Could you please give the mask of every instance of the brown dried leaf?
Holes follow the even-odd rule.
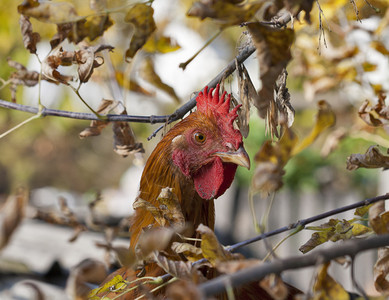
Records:
[[[283,300],[287,299],[288,295],[288,288],[283,281],[280,276],[273,274],[267,276],[262,280],[260,281],[259,285],[275,300]]]
[[[145,209],[145,210],[149,211],[160,226],[164,226],[167,224],[167,220],[163,217],[162,213],[159,208],[158,208],[149,202],[139,197],[134,201],[133,205],[133,209],[135,210],[139,208]]]
[[[261,8],[265,1],[258,1],[241,4],[242,1],[231,1],[215,0],[211,1],[207,0],[201,0],[194,3],[187,13],[187,16],[198,17],[202,20],[208,17],[217,21],[221,23],[223,27],[225,27],[240,24],[248,21],[253,18],[257,11]]]
[[[229,261],[219,262],[216,267],[219,272],[227,274],[231,274],[243,269],[253,267],[262,263],[262,261],[257,259],[243,259],[241,260],[237,260]]]
[[[151,58],[147,57],[143,62],[140,72],[141,77],[153,85],[157,88],[163,91],[173,98],[176,102],[180,102],[179,98],[172,87],[164,83],[159,76],[155,71],[154,66],[154,64]]]
[[[135,55],[139,49],[143,47],[147,40],[156,29],[156,25],[154,21],[153,15],[154,11],[151,6],[143,3],[137,3],[128,11],[125,17],[125,21],[134,25],[134,32],[131,40],[129,49],[126,50],[125,57],[127,59],[132,59]]]
[[[369,209],[369,223],[375,233],[380,234],[384,234],[389,233],[389,212],[385,211],[385,203],[384,201],[380,201],[378,202],[373,204]]]
[[[247,138],[249,131],[250,109],[251,104],[259,101],[257,92],[252,82],[247,70],[243,64],[237,64],[238,76],[239,93],[240,99],[242,105],[238,112],[238,126],[241,133],[243,137]]]
[[[135,249],[136,254],[139,259],[145,260],[152,252],[165,250],[170,244],[173,238],[176,234],[175,230],[169,227],[156,227],[141,233],[140,237]]]
[[[19,225],[24,217],[24,213],[28,200],[28,192],[23,189],[19,189],[16,194],[8,197],[5,203],[0,211],[0,249],[4,248],[7,244],[12,235],[15,230]]]
[[[181,280],[169,285],[169,286],[166,292],[166,295],[168,299],[175,300],[200,300],[204,299],[200,290],[196,284],[189,280]]]
[[[66,291],[68,295],[71,299],[86,299],[91,290],[91,288],[86,284],[89,283],[99,284],[108,276],[107,271],[105,266],[102,262],[92,259],[85,259],[75,267],[71,269],[66,285]]]
[[[99,45],[92,47],[84,47],[82,50],[76,51],[74,56],[75,60],[78,65],[78,73],[80,82],[84,83],[88,81],[92,74],[94,69],[102,65],[104,61],[101,57],[96,57],[96,53],[107,49],[111,52],[114,48],[109,45]]]
[[[29,17],[32,17],[40,21],[45,22],[59,24],[77,20],[78,16],[76,11],[74,5],[68,2],[40,2],[32,0],[25,0],[22,4],[18,6],[18,12]]]
[[[260,191],[265,194],[276,191],[283,186],[282,178],[285,173],[284,167],[291,157],[292,156],[292,152],[298,140],[295,134],[290,128],[286,128],[283,135],[279,141],[274,143],[270,141],[266,141],[255,156],[255,160],[257,164],[253,178],[252,185],[254,191]]]
[[[285,68],[291,58],[290,48],[294,39],[294,31],[290,29],[272,29],[259,23],[250,23],[247,26],[257,49],[257,55],[260,67],[260,79],[262,83],[262,87],[259,93],[259,101],[253,104],[257,107],[260,118],[265,118],[268,114],[269,106],[274,96],[273,90],[277,79]]]
[[[365,100],[365,102],[360,107],[358,112],[361,119],[365,121],[368,125],[375,126],[375,127],[389,124],[389,106],[386,106],[385,103],[386,95],[382,93],[378,93],[378,100],[377,105],[371,106],[369,100]]]
[[[74,57],[74,52],[70,51],[64,51],[62,47],[52,52],[52,54],[46,57],[42,64],[42,74],[46,77],[55,82],[63,83],[67,85],[71,81],[73,80],[73,76],[63,75],[56,69],[60,66],[69,66],[73,63]]]
[[[153,257],[156,263],[166,272],[177,278],[185,278],[190,279],[192,276],[192,263],[188,261],[184,261],[178,260],[180,261],[168,259],[167,257],[156,251],[153,252]]]
[[[217,264],[223,261],[227,261],[232,259],[235,257],[231,253],[225,250],[224,248],[219,242],[214,232],[208,227],[202,224],[200,224],[196,230],[197,232],[201,234],[201,247],[203,255],[213,266],[217,266]]]
[[[108,121],[94,120],[92,120],[90,126],[83,130],[79,135],[80,138],[84,138],[92,136],[96,136],[100,135],[102,131],[109,123]],[[117,106],[119,102],[118,101],[112,100],[102,99],[102,100],[97,110],[97,113],[102,114],[106,114],[108,113]]]
[[[173,242],[171,248],[175,253],[184,255],[188,260],[193,262],[202,259],[203,257],[201,248],[199,248],[191,244],[187,243]]]
[[[389,270],[389,250],[388,246],[383,248],[379,248],[378,251],[378,257],[375,265],[374,266],[373,272],[374,276],[374,284],[377,291],[386,295],[389,295],[389,282],[387,278],[388,278]]]
[[[317,275],[313,290],[314,295],[313,300],[337,299],[338,300],[346,300],[350,299],[349,295],[338,282],[335,281],[327,272],[330,263],[325,263],[320,269]]]
[[[162,188],[157,200],[159,204],[159,208],[163,216],[169,223],[173,228],[180,229],[184,227],[185,223],[185,218],[182,213],[181,206],[175,193],[172,192],[172,188],[166,187]]]
[[[22,35],[23,37],[23,42],[25,47],[30,53],[35,54],[37,49],[36,45],[40,40],[41,38],[38,32],[33,32],[32,27],[32,25],[28,17],[21,15],[19,21],[20,26]]]
[[[355,170],[361,167],[366,168],[385,168],[383,169],[389,168],[389,157],[382,154],[377,146],[370,146],[365,154],[351,154],[347,159],[347,170]]]

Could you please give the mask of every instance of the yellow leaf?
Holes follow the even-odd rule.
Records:
[[[156,25],[154,21],[153,15],[154,11],[151,6],[143,3],[138,3],[133,6],[127,13],[125,17],[125,21],[134,25],[134,32],[131,40],[129,49],[126,51],[125,55],[126,59],[133,58],[139,49],[143,47],[147,40],[156,29]]]
[[[318,113],[316,117],[316,122],[314,127],[311,131],[309,135],[302,140],[293,150],[293,155],[295,155],[303,150],[313,143],[320,134],[325,130],[330,127],[334,125],[336,120],[335,115],[331,107],[325,100],[321,100],[318,104],[319,109]]]
[[[154,37],[149,38],[146,43],[143,47],[143,50],[149,52],[154,52],[167,53],[175,51],[181,48],[178,44],[169,37],[162,36],[157,38],[154,34]]]
[[[359,207],[355,210],[354,215],[360,216],[362,217],[367,213],[368,213],[369,210],[372,205],[373,204],[368,204],[370,205],[364,205],[366,206]]]
[[[232,254],[225,250],[218,240],[216,236],[212,230],[208,227],[200,223],[196,231],[201,234],[201,249],[204,257],[214,266],[216,266],[218,262],[230,260],[233,256]]]
[[[332,277],[328,275],[327,271],[330,263],[325,263],[321,268],[318,273],[313,289],[314,295],[313,300],[328,300],[332,299],[343,300],[349,300],[349,296],[347,292],[343,288],[340,284],[335,281]]]
[[[114,292],[122,290],[127,286],[127,282],[123,279],[121,275],[116,275],[116,276],[106,283],[101,287],[91,290],[88,296],[88,298],[91,298],[95,296],[100,293],[114,291]]]
[[[191,244],[187,243],[185,243],[173,242],[171,248],[173,251],[179,254],[183,254],[188,260],[193,262],[202,259],[203,257],[201,248],[199,248]]]

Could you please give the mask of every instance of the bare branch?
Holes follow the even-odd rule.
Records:
[[[285,270],[298,269],[316,265],[318,262],[323,263],[342,256],[354,256],[359,253],[368,250],[386,246],[389,246],[389,234],[385,235],[381,235],[367,239],[358,239],[346,241],[342,245],[337,245],[327,249],[314,251],[313,253],[301,256],[295,256],[284,259],[280,259],[236,272],[232,274],[220,276],[214,279],[207,281],[199,286],[200,289],[205,297],[208,297],[222,292],[225,290],[226,282],[229,282],[234,288],[250,282],[258,281],[270,274],[279,274]]]

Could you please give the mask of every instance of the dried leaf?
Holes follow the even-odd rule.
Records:
[[[373,272],[374,276],[374,284],[377,291],[386,295],[389,295],[389,282],[387,278],[388,278],[389,270],[389,250],[388,246],[383,248],[379,248],[378,251],[378,257],[375,265],[374,266]]]
[[[145,260],[152,252],[165,250],[171,242],[176,233],[174,229],[167,227],[157,227],[141,233],[140,237],[135,249],[136,254],[139,259]]]
[[[180,102],[179,98],[172,87],[164,83],[159,76],[155,71],[154,66],[154,64],[151,58],[147,57],[143,62],[140,72],[141,77],[153,85],[157,88],[163,91],[173,98],[176,102]]]
[[[325,300],[329,299],[346,300],[350,300],[349,294],[344,290],[342,286],[338,283],[327,273],[330,263],[325,263],[320,269],[317,275],[313,290],[314,295],[313,300]]]
[[[262,280],[260,281],[259,285],[275,300],[283,300],[287,299],[288,293],[288,289],[284,282],[283,281],[280,276],[273,274],[267,276]]]
[[[143,144],[141,143],[136,143],[135,136],[128,122],[114,122],[113,126],[114,138],[114,151],[121,156],[126,157],[131,154],[141,152],[139,153],[144,153]],[[126,115],[128,113],[124,110],[122,114]]]
[[[383,169],[389,168],[389,157],[382,154],[377,146],[370,146],[365,154],[351,154],[347,159],[347,170],[355,170],[361,167],[364,168],[385,168]]]
[[[55,82],[63,83],[67,85],[71,81],[73,80],[73,76],[63,75],[56,69],[60,66],[70,66],[73,62],[74,56],[74,52],[64,51],[62,47],[53,51],[51,55],[47,56],[42,63],[42,72],[44,76]]]
[[[203,255],[213,266],[217,266],[219,262],[230,260],[234,257],[230,252],[226,251],[223,247],[219,242],[216,236],[212,230],[208,227],[202,224],[200,224],[196,230],[197,232],[201,234],[201,248]]]
[[[257,259],[243,259],[241,260],[225,261],[217,263],[216,267],[219,272],[227,274],[231,274],[243,269],[253,267],[262,263],[262,261]]]
[[[322,132],[335,124],[336,119],[335,114],[332,109],[330,105],[324,100],[320,100],[318,103],[318,113],[316,119],[315,125],[308,136],[303,139],[293,150],[293,155],[295,155],[303,150],[313,143]]]
[[[363,235],[367,233],[371,232],[371,228],[355,222],[355,220],[351,220],[350,222],[346,220],[330,219],[329,222],[323,224],[319,226],[311,227],[306,227],[306,229],[315,230],[317,231],[312,234],[311,238],[303,245],[298,249],[304,254],[310,251],[316,247],[328,241],[337,242],[335,241],[350,239],[354,237]]]
[[[378,201],[380,202],[375,203],[370,207],[369,212],[369,223],[375,233],[380,234],[384,234],[389,233],[389,212],[385,210],[385,202],[383,201]]]
[[[298,139],[294,133],[290,128],[286,128],[284,134],[278,142],[273,143],[270,141],[266,141],[255,156],[255,160],[257,164],[252,182],[253,191],[259,191],[265,194],[276,191],[281,188],[283,184],[282,179],[283,175],[285,174],[284,167],[291,157],[293,149],[297,143]]]
[[[294,31],[290,29],[272,29],[259,23],[250,23],[247,26],[257,49],[257,56],[260,67],[260,79],[262,83],[262,87],[259,93],[259,101],[253,104],[257,107],[260,118],[265,118],[268,114],[269,106],[274,96],[273,90],[277,79],[285,68],[291,58],[290,48],[294,39]]]
[[[74,21],[78,19],[78,16],[76,11],[74,5],[68,2],[40,2],[32,0],[25,0],[22,4],[18,6],[18,11],[19,13],[29,17],[32,17],[40,21],[45,22],[58,24],[63,23]]]
[[[241,133],[243,137],[247,138],[249,131],[250,109],[251,104],[259,101],[257,92],[252,82],[247,70],[243,64],[237,64],[238,76],[239,93],[240,99],[242,105],[238,112],[238,126]]]
[[[146,43],[143,47],[142,49],[145,51],[153,53],[156,52],[162,53],[166,53],[173,52],[180,49],[181,47],[177,44],[175,40],[171,39],[170,37],[162,36],[158,36],[154,34],[151,38],[148,39]]]
[[[153,252],[153,257],[156,263],[166,272],[177,278],[185,278],[190,279],[192,275],[192,263],[188,261],[174,260],[169,259],[165,256],[156,251]]]
[[[201,0],[194,3],[187,13],[187,16],[197,17],[203,20],[208,17],[217,21],[221,23],[223,27],[241,24],[242,23],[248,21],[253,18],[257,11],[261,8],[264,3],[263,1],[258,1],[240,4],[241,1],[231,1],[215,0],[211,1],[205,0]]]
[[[382,94],[384,93],[379,93],[378,96],[378,101],[376,105],[372,106],[370,104],[369,100],[365,100],[365,101],[361,106],[358,111],[360,118],[366,122],[369,125],[377,127],[377,126],[381,126],[389,124],[389,106],[386,106],[385,103],[386,95]]]
[[[8,197],[5,203],[0,211],[0,249],[4,248],[7,244],[12,235],[15,230],[19,225],[24,217],[24,213],[26,205],[28,201],[28,193],[25,189],[20,189],[16,194]]]
[[[173,242],[171,248],[175,253],[184,255],[187,260],[194,262],[203,258],[202,252],[201,248],[199,248],[191,244],[187,243],[185,243]]]
[[[36,45],[40,40],[41,38],[38,32],[33,32],[32,27],[32,25],[28,17],[21,15],[19,21],[20,26],[22,35],[23,37],[23,42],[25,47],[30,53],[35,54],[37,49]]]
[[[128,11],[125,17],[125,21],[134,25],[134,32],[131,40],[129,49],[126,51],[125,56],[126,59],[130,59],[134,57],[138,50],[143,47],[147,40],[156,29],[156,25],[154,21],[153,15],[154,11],[151,6],[143,3],[137,3]]]
[[[75,52],[75,60],[78,65],[78,73],[80,82],[84,83],[88,81],[92,74],[94,69],[102,65],[104,61],[101,57],[96,57],[96,53],[107,49],[111,52],[114,48],[109,45],[99,45],[92,47],[85,47],[81,50]]]
[[[75,267],[71,269],[66,285],[66,291],[68,295],[71,299],[86,299],[91,290],[87,283],[91,284],[99,284],[105,279],[108,274],[105,266],[102,262],[92,259],[85,259]]]
[[[80,138],[84,138],[92,136],[96,136],[100,135],[102,131],[109,123],[110,122],[105,121],[97,120],[99,121],[92,120],[90,126],[83,130],[79,135]],[[119,103],[118,101],[112,100],[102,99],[102,100],[97,110],[97,113],[102,114],[106,114],[108,113],[116,107]]]
[[[166,295],[168,299],[175,300],[200,300],[204,299],[200,290],[196,284],[191,281],[187,280],[181,280],[179,281],[174,283],[170,285],[169,286],[166,292]]]

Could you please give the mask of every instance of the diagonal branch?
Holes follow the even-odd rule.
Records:
[[[253,267],[238,271],[232,274],[220,276],[214,279],[207,281],[199,286],[200,289],[205,297],[208,297],[223,292],[227,282],[233,287],[237,287],[248,283],[261,280],[266,276],[273,273],[278,274],[286,270],[297,269],[308,267],[327,262],[333,259],[347,255],[353,257],[357,254],[364,251],[386,246],[389,246],[389,234],[381,235],[366,239],[358,239],[346,241],[342,245],[337,245],[327,249],[317,250],[310,254],[299,256],[294,256],[284,259],[279,259]]]

